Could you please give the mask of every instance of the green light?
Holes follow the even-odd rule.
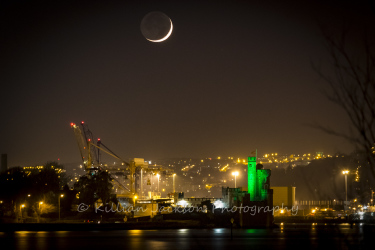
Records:
[[[250,195],[250,201],[263,201],[267,200],[268,191],[269,185],[269,177],[271,173],[269,169],[263,169],[257,170],[256,167],[256,157],[248,157],[248,192]]]
[[[248,157],[248,192],[250,195],[250,200],[253,201],[255,200],[256,186],[256,157]]]

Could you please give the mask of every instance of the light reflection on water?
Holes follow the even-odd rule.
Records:
[[[256,233],[257,231],[257,229],[247,229],[246,232],[249,233]]]
[[[31,231],[15,231],[16,234],[24,235],[30,233],[35,233]]]
[[[363,225],[358,224],[351,228],[349,224],[333,225],[328,225],[313,223],[300,225],[284,223],[280,223],[277,228],[269,229],[233,229],[233,240],[231,240],[231,228],[199,229],[151,230],[129,230],[107,231],[54,231],[50,232],[44,231],[35,232],[29,231],[20,231],[11,233],[7,232],[0,233],[0,242],[12,249],[70,249],[102,248],[155,249],[177,249],[181,250],[186,249],[201,248],[218,250],[223,249],[243,248],[265,246],[277,249],[288,249],[295,245],[303,246],[308,249],[323,245],[327,242],[332,246],[340,246],[341,249],[343,244],[348,244],[351,246],[363,241]]]
[[[142,235],[143,231],[141,230],[129,230],[128,232],[129,234],[134,236],[138,236]]]

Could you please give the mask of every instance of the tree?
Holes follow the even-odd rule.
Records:
[[[62,191],[62,194],[64,194],[64,198],[60,200],[61,204],[61,212],[68,213],[70,213],[72,209],[72,204],[76,201],[76,197],[77,191],[75,190],[71,190],[68,185],[65,185]]]
[[[29,169],[24,169],[20,167],[10,169],[0,175],[0,198],[13,205],[13,209],[17,214],[20,210],[20,205],[23,203],[28,211],[32,211],[37,215],[38,221],[40,214],[50,212],[53,204],[57,204],[57,195],[59,195],[60,187],[67,182],[63,170],[63,166],[55,162],[48,162],[41,168],[37,167]],[[43,202],[41,206],[39,204]]]
[[[20,205],[25,202],[28,192],[28,187],[30,187],[30,179],[21,167],[17,167],[7,170],[9,171],[3,172],[0,176],[0,199],[4,201],[8,208],[16,215],[20,212]]]
[[[328,99],[336,104],[344,110],[350,121],[353,130],[352,134],[344,133],[336,129],[332,129],[322,126],[315,126],[330,134],[342,137],[354,144],[364,153],[374,175],[375,173],[374,149],[375,137],[375,50],[374,45],[375,39],[373,30],[369,31],[364,31],[362,35],[356,34],[352,31],[350,32],[346,28],[338,37],[321,27],[322,32],[330,58],[330,64],[333,74],[328,73],[315,65],[314,66],[315,71],[328,83],[330,90],[326,95]]]
[[[50,213],[56,211],[56,206],[52,205],[52,202],[47,202],[51,199],[50,198],[48,198],[52,196],[52,192],[48,194],[44,195],[42,199],[38,199],[41,200],[37,202],[32,202],[30,203],[31,205],[30,209],[34,212],[37,218],[37,224],[38,222],[39,224],[41,215],[44,214]],[[35,199],[33,200],[35,201]]]
[[[94,208],[95,203],[100,199],[105,206],[111,199],[111,191],[113,186],[112,183],[112,179],[108,172],[100,170],[96,174],[91,176],[87,175],[80,177],[79,181],[74,185],[74,189],[78,192],[79,198],[79,202],[90,206]]]

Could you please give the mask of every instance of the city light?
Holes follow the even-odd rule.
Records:
[[[183,200],[179,201],[177,203],[178,206],[186,207],[187,205],[187,201]]]
[[[224,203],[220,200],[216,200],[214,203],[214,207],[217,208],[223,208],[224,207]]]

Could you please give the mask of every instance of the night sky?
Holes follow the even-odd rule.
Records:
[[[41,164],[60,158],[61,164],[80,162],[80,156],[70,123],[85,121],[94,134],[122,158],[141,157],[150,160],[175,157],[245,157],[257,148],[259,154],[270,152],[287,153],[313,153],[320,151],[331,155],[337,152],[350,152],[354,147],[341,138],[333,137],[308,125],[319,124],[347,132],[350,125],[343,111],[321,94],[328,87],[312,68],[312,62],[326,62],[328,57],[318,27],[318,21],[338,32],[343,22],[362,27],[374,22],[375,12],[371,1],[286,1],[1,1],[1,108],[0,153],[8,153],[8,166]],[[172,19],[174,30],[169,39],[161,43],[151,43],[144,38],[140,30],[141,19],[150,11],[161,11]]]

